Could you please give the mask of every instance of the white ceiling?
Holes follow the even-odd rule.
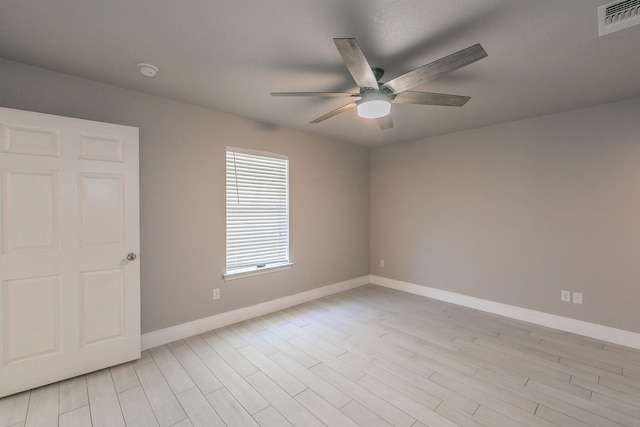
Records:
[[[640,26],[598,38],[597,8],[609,0],[188,0],[1,0],[0,5],[0,57],[243,116],[270,126],[283,126],[368,146],[416,139],[640,96]],[[386,69],[385,81],[458,50],[481,42],[489,57],[419,87],[419,90],[472,96],[463,108],[393,104],[394,129],[380,131],[375,122],[358,118],[354,109],[316,125],[308,122],[348,102],[342,99],[270,97],[271,91],[342,91],[356,88],[331,39],[335,37],[355,37],[371,64]],[[137,72],[136,63],[152,62],[161,69],[155,79],[146,79]]]

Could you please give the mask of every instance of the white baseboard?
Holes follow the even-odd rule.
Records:
[[[203,333],[218,328],[304,303],[316,299],[370,283],[368,275],[357,278],[329,285],[266,302],[230,311],[163,329],[146,333],[141,336],[141,346],[144,350]]]
[[[463,306],[543,326],[633,348],[640,349],[640,334],[628,331],[551,314],[491,301],[447,291],[373,275],[371,275],[369,281],[374,284]]]

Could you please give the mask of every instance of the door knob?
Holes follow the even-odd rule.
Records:
[[[132,261],[133,261],[136,259],[137,255],[134,253],[129,253],[127,256],[127,260]]]

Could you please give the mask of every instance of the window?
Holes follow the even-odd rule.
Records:
[[[232,279],[290,267],[289,252],[288,178],[288,157],[275,154],[252,151],[227,147],[226,158],[226,268],[225,279]]]

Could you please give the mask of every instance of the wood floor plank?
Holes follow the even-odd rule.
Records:
[[[225,426],[225,424],[206,398],[205,398],[197,387],[193,387],[193,388],[177,394],[177,398],[185,411],[194,427],[208,427]]]
[[[305,408],[328,426],[357,427],[357,424],[343,413],[341,412],[328,402],[309,389],[307,389],[294,397],[298,402],[302,404]]]
[[[200,335],[187,338],[184,341],[199,358],[202,359],[209,357],[214,354],[214,350],[203,340],[203,336]]]
[[[247,380],[270,402],[272,406],[280,412],[289,422],[295,426],[300,426],[319,427],[324,425],[315,416],[301,405],[292,397],[270,379],[263,372],[259,372],[248,377]]]
[[[438,414],[434,412],[435,407],[426,406],[423,401],[414,399],[401,392],[391,389],[381,382],[367,375],[357,382],[371,392],[377,395],[417,420],[429,425],[449,427],[455,427],[455,424]]]
[[[401,347],[392,345],[388,346],[375,339],[367,339],[360,337],[355,341],[356,345],[350,350],[350,352],[366,359],[375,360],[383,360],[401,366],[411,366],[411,371],[426,378],[434,373],[437,367],[429,363],[426,359],[419,357],[415,354],[407,355],[401,351],[396,351],[401,349]],[[424,361],[427,363],[422,363]]]
[[[57,426],[58,422],[59,390],[59,384],[56,383],[35,389],[31,391],[28,410],[25,425],[27,427],[40,427]]]
[[[638,426],[640,423],[640,401],[635,400],[634,404],[627,403],[611,397],[597,393],[593,393],[591,401],[600,405],[606,406],[614,410],[623,412],[637,419]]]
[[[133,361],[132,363],[134,367],[136,367],[146,363],[152,362],[154,360],[153,359],[149,350],[145,350],[141,352],[141,357],[138,359]]]
[[[433,367],[432,369],[441,372],[462,373],[468,375],[472,375],[477,371],[477,367],[464,358],[458,351],[445,350],[418,342],[414,345],[400,344],[396,346],[412,353],[412,358],[418,361],[422,361]]]
[[[575,368],[568,365],[558,363],[560,358],[554,355],[550,361],[547,357],[547,353],[542,350],[541,354],[533,349],[529,350],[520,349],[504,343],[502,340],[482,338],[475,341],[474,344],[478,345],[482,348],[489,348],[505,354],[508,356],[517,358],[518,363],[523,363],[527,364],[531,367],[543,372],[549,377],[551,373],[555,373],[555,377],[563,381],[566,381],[567,376],[573,377],[574,376],[580,377],[593,382],[598,382],[598,376],[580,369]]]
[[[252,345],[248,345],[237,350],[242,354],[260,370],[269,377],[292,396],[294,396],[306,389],[307,387],[284,369],[265,355],[256,350]]]
[[[187,418],[185,418],[185,419],[174,424],[170,427],[193,427],[193,425],[189,419]]]
[[[442,416],[448,419],[452,422],[456,424],[461,426],[480,427],[492,427],[489,423],[485,422],[480,419],[472,416],[473,415],[459,409],[459,408],[449,405],[445,402],[444,402],[436,408],[436,412]]]
[[[154,413],[161,427],[169,427],[187,417],[182,407],[175,396],[155,362],[138,365],[134,365],[137,374]]]
[[[407,414],[377,395],[371,392],[361,385],[354,382],[327,366],[321,363],[311,368],[312,371],[338,388],[346,394],[360,403],[394,426],[410,426],[417,420]]]
[[[617,374],[622,374],[622,367],[614,361],[607,358],[604,352],[600,352],[595,349],[588,348],[588,346],[581,346],[576,344],[546,339],[543,339],[540,344],[540,347],[556,353],[561,356],[583,363],[586,365],[602,369]]]
[[[286,353],[290,357],[306,368],[309,368],[320,362],[317,359],[294,346],[284,339],[274,333],[270,330],[264,330],[257,333],[263,338],[278,348],[280,352]]]
[[[254,419],[258,422],[261,427],[289,427],[293,426],[272,406],[269,406],[254,415]]]
[[[306,333],[303,338],[332,356],[337,357],[346,352],[346,349],[336,344],[343,340],[343,338],[339,336],[335,336],[331,337],[328,333],[321,328],[318,328],[311,324],[302,328]]]
[[[588,425],[578,420],[553,409],[547,407],[543,405],[539,405],[536,411],[536,415],[548,421],[563,427],[587,427]]]
[[[107,369],[87,375],[87,386],[92,423],[93,427],[114,427],[125,426],[123,417],[116,392],[109,369]]]
[[[59,413],[62,414],[82,407],[88,405],[88,398],[86,382],[86,378],[84,375],[60,382],[59,399]]]
[[[591,381],[597,383],[599,380],[599,376],[606,375],[622,375],[622,368],[616,373],[614,373],[609,370],[602,369],[588,364],[583,362],[577,361],[565,356],[561,356],[559,363],[560,365],[567,366],[572,368],[592,375]],[[577,375],[584,378],[584,375]]]
[[[309,323],[309,319],[302,313],[297,310],[296,307],[291,307],[291,308],[283,310],[278,313],[278,316],[286,320],[288,324],[292,324],[299,328],[301,328],[305,326]]]
[[[251,332],[256,334],[261,331],[265,330],[265,326],[263,322],[261,321],[264,316],[260,316],[253,318],[242,321],[237,324],[239,324],[251,331]]]
[[[341,355],[341,359],[350,364],[356,366],[361,370],[367,374],[358,381],[361,384],[369,378],[373,378],[378,382],[383,383],[385,387],[407,396],[432,410],[436,408],[442,401],[440,398],[390,373],[368,362],[349,353]]]
[[[132,364],[130,363],[127,363],[119,365],[110,368],[111,374],[114,384],[116,391],[119,393],[126,390],[139,386],[140,384]]]
[[[266,399],[259,393],[237,372],[227,363],[221,357],[216,354],[203,361],[225,387],[242,405],[248,412],[252,415],[265,408],[270,405]]]
[[[0,399],[0,426],[8,426],[26,420],[31,391],[24,392],[8,396]]]
[[[261,353],[266,355],[270,355],[278,351],[278,349],[268,342],[263,339],[258,335],[241,324],[235,324],[230,326],[231,330],[237,334],[249,344],[260,351]]]
[[[436,372],[430,379],[445,387],[450,388],[478,402],[484,408],[501,414],[513,420],[518,420],[521,424],[528,425],[552,425],[534,417],[534,413],[537,406],[536,402],[524,398],[507,390],[503,390],[490,384],[476,383],[473,380],[465,378],[452,378]]]
[[[64,413],[59,416],[58,427],[86,427],[92,425],[91,416],[90,410],[88,405],[86,405],[68,412]]]
[[[161,346],[151,349],[151,353],[154,360],[174,393],[177,394],[195,387],[195,384],[167,346]]]
[[[593,393],[598,393],[599,394],[629,405],[634,405],[640,409],[640,398],[616,389],[586,381],[577,377],[573,377],[570,383],[579,386],[589,390]],[[589,397],[593,401],[593,394]]]
[[[531,345],[525,345],[518,342],[513,342],[508,336],[500,335],[494,338],[484,337],[476,339],[475,342],[480,343],[494,347],[507,354],[511,354],[520,357],[537,362],[541,360],[546,360],[555,363],[559,362],[560,356],[547,351],[538,349],[537,346]]]
[[[294,333],[283,327],[283,324],[287,324],[288,322],[278,316],[280,312],[276,312],[262,317],[258,320],[264,325],[266,331],[270,331],[285,340],[289,340],[296,337]]]
[[[212,333],[204,336],[204,340],[209,346],[215,350],[216,355],[218,355],[237,371],[241,376],[246,377],[255,373],[259,370],[241,354],[219,335],[216,333]]]
[[[223,387],[221,383],[202,361],[191,349],[185,342],[184,342],[172,347],[171,350],[178,361],[182,366],[195,384],[205,396]]]
[[[284,369],[286,369],[306,386],[337,408],[341,408],[353,399],[351,398],[334,386],[321,378],[310,370],[296,362],[286,354],[280,352],[271,356],[272,360]]]
[[[222,388],[205,396],[227,426],[242,427],[250,427],[258,425],[252,417],[232,395],[226,389]]]
[[[534,390],[552,397],[555,399],[591,412],[595,410],[599,413],[601,418],[605,418],[621,425],[633,425],[638,420],[624,413],[607,407],[599,406],[591,401],[587,401],[573,395],[534,380],[530,380],[525,388]]]
[[[118,397],[125,422],[127,427],[158,427],[159,425],[154,413],[141,385],[136,387],[128,389],[118,394]]]
[[[228,326],[226,327],[220,328],[216,330],[217,335],[227,342],[230,346],[236,349],[243,347],[249,344],[246,340],[239,336],[232,328]]]
[[[589,402],[579,399],[575,402],[578,406],[553,397],[554,392],[546,392],[537,391],[535,387],[531,387],[529,382],[524,386],[507,382],[503,383],[505,389],[510,390],[534,401],[538,402],[539,406],[543,405],[549,408],[583,422],[588,425],[600,427],[618,427],[622,425],[599,415],[597,410],[594,411]],[[587,409],[578,403],[583,402],[587,405]],[[555,390],[556,394],[562,392]],[[554,390],[549,387],[549,391]]]
[[[409,369],[391,362],[376,357],[372,362],[376,366],[392,374],[401,379],[420,388],[430,394],[438,397],[448,404],[453,406],[469,414],[473,414],[479,406],[478,403],[458,393],[440,385],[419,374],[413,372],[409,366]]]
[[[361,426],[380,427],[394,427],[387,422],[381,417],[357,401],[356,400],[352,400],[340,410],[342,412]]]
[[[512,355],[505,354],[497,349],[490,346],[473,343],[467,343],[459,352],[471,358],[482,358],[486,361],[492,361],[494,365],[510,366],[513,372],[542,381],[551,380],[557,380],[566,382],[570,381],[571,375],[558,369],[559,364],[552,364],[536,363],[526,359]]]
[[[635,396],[640,400],[640,381],[635,380],[635,379],[617,375],[616,376],[610,375],[603,376],[600,377],[599,384],[606,387],[617,390],[630,395]]]
[[[299,337],[290,340],[290,342],[297,347],[320,360],[324,364],[332,368],[352,381],[356,381],[364,375],[362,371],[347,364],[338,358],[331,355],[309,342]]]
[[[497,411],[491,409],[481,405],[474,415],[474,417],[478,419],[487,423],[492,426],[509,427],[521,427],[525,425],[523,424],[511,419]]]

